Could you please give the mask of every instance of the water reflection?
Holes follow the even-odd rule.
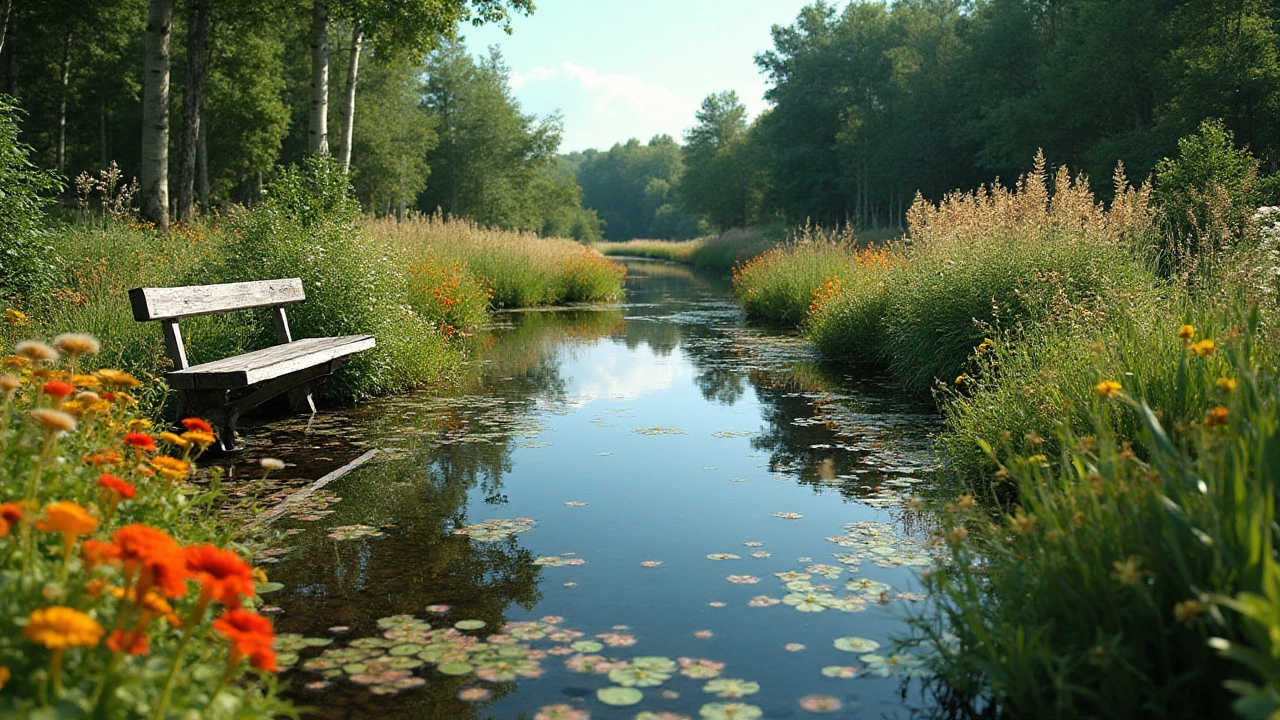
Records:
[[[318,514],[312,506],[280,522],[288,555],[273,556],[281,630],[337,640],[328,650],[306,651],[292,691],[320,717],[531,717],[543,706],[565,703],[599,717],[632,717],[641,709],[697,716],[703,703],[736,701],[760,706],[768,717],[794,715],[800,695],[830,695],[853,717],[900,708],[899,679],[848,678],[826,670],[858,666],[860,660],[832,643],[851,634],[886,641],[903,603],[915,601],[910,569],[923,561],[918,522],[901,508],[901,497],[927,478],[933,463],[925,435],[933,417],[817,361],[801,340],[747,328],[724,285],[670,265],[633,263],[626,307],[503,314],[499,327],[474,339],[482,358],[450,392],[383,399],[342,414],[320,433],[384,449],[383,459],[331,485],[336,501]],[[599,663],[686,657],[724,666],[724,676],[761,684],[758,694],[717,700],[683,666],[673,665],[634,708],[602,706],[595,691],[632,677],[634,666],[614,679],[586,672]],[[481,682],[492,663],[526,663],[519,682]],[[458,534],[492,518],[521,528],[509,535]],[[476,705],[457,699],[459,689],[479,685],[496,692]],[[443,631],[458,620],[482,620],[483,630]],[[288,431],[275,430],[271,449],[278,454],[289,447]],[[295,443],[310,449],[320,443],[314,428]],[[336,666],[316,657],[322,653],[358,661]],[[427,606],[449,606],[443,615],[430,615]]]

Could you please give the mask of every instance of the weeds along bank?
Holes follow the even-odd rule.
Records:
[[[936,206],[918,202],[911,212],[911,239],[882,250],[885,262],[858,262],[866,254],[834,238],[798,243],[741,269],[736,291],[765,317],[791,317],[805,300],[812,306],[799,325],[828,354],[884,366],[908,388],[933,391],[946,420],[939,444],[961,488],[943,510],[944,528],[935,536],[945,560],[925,577],[937,606],[915,618],[916,638],[935,648],[933,690],[960,717],[998,710],[1013,718],[1136,717],[1274,717],[1280,705],[1280,584],[1274,523],[1280,470],[1278,358],[1280,354],[1280,230],[1257,212],[1257,165],[1211,125],[1158,167],[1154,188],[1130,188],[1118,178],[1115,200],[1104,210],[1081,181],[1062,171],[1050,179],[1041,164],[1014,188],[953,195]],[[785,288],[802,288],[790,301],[764,301]]]
[[[770,225],[761,227],[728,230],[718,235],[683,241],[673,241],[641,239],[616,242],[600,242],[594,246],[607,256],[624,256],[660,259],[691,265],[698,269],[727,274],[736,266],[783,243],[792,232],[784,225]]]
[[[295,337],[369,333],[377,336],[378,348],[354,358],[324,386],[327,395],[344,399],[379,394],[449,378],[470,350],[465,336],[486,322],[491,308],[605,300],[621,296],[623,267],[572,241],[482,229],[465,222],[416,217],[402,222],[366,219],[347,189],[345,175],[316,160],[300,168],[281,171],[263,204],[197,225],[175,227],[167,236],[130,222],[126,213],[80,212],[53,227],[43,238],[49,247],[41,252],[51,270],[49,280],[7,301],[8,312],[0,333],[7,346],[29,337],[49,337],[64,331],[89,332],[103,341],[105,351],[91,362],[125,369],[142,377],[159,376],[167,367],[162,338],[155,325],[133,321],[126,294],[130,287],[199,284],[297,276],[303,279],[307,300],[289,309]],[[183,327],[192,364],[245,352],[274,343],[274,327],[265,311],[194,318]],[[151,385],[142,400],[158,400],[163,386]]]

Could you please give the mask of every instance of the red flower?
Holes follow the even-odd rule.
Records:
[[[58,380],[52,380],[44,384],[42,388],[42,392],[58,400],[62,400],[71,394],[74,390],[73,386],[68,383]]]
[[[7,536],[13,526],[17,524],[24,516],[22,506],[18,503],[9,502],[0,504],[0,538]]]
[[[106,642],[107,647],[114,653],[124,652],[129,655],[144,655],[149,653],[149,644],[147,636],[144,631],[133,631],[127,632],[120,630],[116,630],[111,633]]]
[[[125,444],[149,452],[156,452],[157,450],[154,438],[150,435],[144,433],[128,432],[125,438]]]
[[[204,420],[197,418],[187,418],[181,421],[181,423],[187,431],[196,431],[211,434],[214,432],[212,426]]]
[[[279,670],[276,664],[276,653],[269,647],[259,649],[250,655],[250,663],[252,667],[272,673],[278,672]]]
[[[103,488],[118,495],[121,499],[133,499],[136,495],[136,490],[133,485],[122,479],[109,473],[104,473],[99,476],[98,481],[99,485]]]
[[[202,585],[202,594],[209,599],[216,599],[228,607],[239,608],[241,597],[252,597],[254,590],[253,569],[234,552],[221,549],[209,544],[187,547],[184,551],[187,568]]]
[[[273,672],[276,671],[275,656],[272,646],[275,638],[270,620],[254,612],[240,609],[228,609],[213,622],[214,630],[226,637],[232,643],[232,651],[228,660],[231,665],[237,664],[242,657],[249,656],[252,667]]]
[[[87,539],[81,542],[81,553],[85,565],[89,568],[108,563],[118,563],[121,559],[121,550],[114,544],[97,540]]]
[[[141,524],[129,524],[115,531],[112,536],[113,543],[119,548],[126,575],[136,571],[140,572],[137,586],[142,593],[153,587],[169,598],[176,598],[185,595],[187,589],[185,580],[189,577],[181,547],[172,537],[160,530]]]

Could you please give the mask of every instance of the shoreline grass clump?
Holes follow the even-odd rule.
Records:
[[[948,506],[949,519],[938,537],[947,560],[926,580],[938,603],[936,613],[919,615],[913,623],[940,650],[934,661],[940,692],[971,712],[993,703],[1008,717],[1064,718],[1085,717],[1221,717],[1229,704],[1244,718],[1270,718],[1280,707],[1275,621],[1280,617],[1280,573],[1276,565],[1275,519],[1280,466],[1280,387],[1257,308],[1251,313],[1238,310],[1216,336],[1170,322],[1162,330],[1171,341],[1147,348],[1148,363],[1166,366],[1159,374],[1173,382],[1159,391],[1136,380],[1110,357],[1091,355],[1091,398],[1082,401],[1087,426],[1078,431],[1065,421],[1056,428],[1056,450],[1045,444],[1014,453],[983,443],[997,465],[996,482],[1010,485],[1018,502],[993,516],[968,494]],[[1117,431],[1118,414],[1135,417],[1137,432]],[[1170,402],[1186,403],[1176,414]]]
[[[626,256],[665,260],[691,265],[697,269],[729,274],[735,267],[785,243],[792,233],[786,225],[772,224],[757,227],[729,229],[717,235],[701,237],[682,241],[640,239],[597,243],[595,247],[607,256]]]
[[[207,491],[190,484],[196,458],[217,439],[208,424],[195,417],[163,432],[137,413],[134,397],[143,384],[125,372],[105,368],[86,373],[83,365],[99,350],[99,341],[85,334],[63,334],[51,346],[37,340],[22,341],[0,360],[0,501],[0,688],[0,715],[7,717],[133,717],[162,719],[172,714],[210,718],[297,716],[297,711],[277,697],[275,637],[270,620],[254,611],[265,576],[242,558],[248,554],[211,511],[221,497],[216,474]]]
[[[841,276],[848,276],[858,267],[856,241],[851,230],[832,233],[807,225],[788,244],[769,250],[734,268],[733,273],[734,290],[749,318],[783,324],[798,326],[807,318],[818,295],[831,289]]]

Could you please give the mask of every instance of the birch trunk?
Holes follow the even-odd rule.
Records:
[[[143,218],[153,222],[163,232],[167,232],[169,224],[168,159],[170,40],[173,11],[172,0],[150,0],[146,30],[143,85],[143,115],[140,201]]]
[[[206,77],[208,38],[210,11],[208,0],[191,0],[189,7],[187,53],[187,62],[182,109],[178,188],[177,217],[181,222],[188,222],[193,218],[195,210],[195,188],[197,157],[197,143],[201,132],[200,123],[203,85]]]
[[[69,90],[71,32],[68,31],[64,39],[64,45],[60,70],[60,91],[58,133],[56,152],[56,167],[58,175],[64,175],[66,167],[65,160],[67,105]]]
[[[324,0],[313,0],[313,6],[311,36],[311,74],[308,151],[328,155],[327,125],[329,80],[328,15]]]
[[[342,164],[343,172],[349,172],[351,155],[356,94],[356,87],[359,59],[363,42],[363,32],[361,24],[356,22],[352,31],[352,41],[348,64],[344,103],[342,111],[342,126],[338,157]]]
[[[2,0],[0,3],[0,51],[2,51],[7,31],[7,27],[11,13],[12,7],[12,0]]]

